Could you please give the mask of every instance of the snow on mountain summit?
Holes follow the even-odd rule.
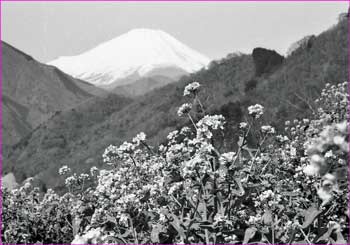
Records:
[[[55,66],[74,77],[82,79],[99,86],[109,86],[113,84],[113,87],[133,82],[127,77],[142,77],[152,73],[156,70],[173,68],[186,73],[191,73],[199,70],[208,65],[210,61],[207,57],[188,47],[165,32],[160,30],[144,29],[134,29],[126,33],[102,44],[86,52],[76,56],[65,57],[61,57],[48,63],[49,64]]]

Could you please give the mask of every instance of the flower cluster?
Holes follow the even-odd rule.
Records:
[[[257,119],[261,117],[263,115],[264,111],[264,107],[262,105],[258,104],[250,106],[248,108],[248,114]]]
[[[323,176],[322,186],[318,190],[318,194],[324,202],[328,202],[333,196],[334,192],[337,192],[338,188],[337,184],[337,180],[342,180],[344,174],[340,172],[347,170],[347,155],[349,150],[348,135],[348,124],[346,121],[334,124],[330,126],[326,126],[317,138],[310,139],[311,144],[307,148],[307,153],[309,157],[309,165],[304,167],[304,173],[311,176],[319,175]]]
[[[198,93],[200,86],[201,85],[197,82],[194,82],[189,84],[185,87],[184,92],[184,96],[195,95]]]
[[[59,170],[59,175],[66,175],[70,173],[71,171],[71,169],[66,165],[62,166]]]
[[[216,130],[220,129],[222,130],[224,129],[225,119],[222,115],[210,115],[212,116],[207,115],[204,117],[196,124],[197,128],[197,138],[205,138],[209,139],[212,138],[213,134],[211,132],[212,130]]]
[[[239,125],[239,128],[242,129],[246,129],[248,125],[249,124],[245,122],[241,122]]]
[[[146,134],[142,132],[140,133],[134,137],[132,141],[137,145],[138,145],[143,142],[145,142],[146,138]]]
[[[275,129],[271,126],[268,125],[264,126],[266,125],[262,126],[261,127],[261,131],[265,134],[273,134],[275,133]]]
[[[177,115],[181,117],[185,115],[189,114],[192,108],[192,104],[188,103],[183,104],[180,108],[179,107],[177,114],[179,114]]]

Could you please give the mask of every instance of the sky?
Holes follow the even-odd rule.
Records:
[[[348,6],[347,2],[265,2],[261,3],[255,2],[151,2],[143,3],[133,2],[2,2],[1,29],[1,38],[5,41],[42,62],[47,62],[62,56],[78,55],[102,43],[112,39],[134,28],[143,28],[160,29],[172,35],[180,41],[212,59],[220,59],[233,52],[251,53],[255,47],[263,47],[275,50],[284,55],[291,44],[307,35],[318,34],[336,24],[338,15],[343,12],[347,12]]]

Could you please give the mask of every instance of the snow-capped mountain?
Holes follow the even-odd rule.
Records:
[[[185,74],[195,72],[208,65],[210,61],[207,57],[181,43],[173,37],[165,32],[160,30],[144,29],[134,29],[126,33],[102,44],[86,52],[76,56],[61,57],[48,63],[55,66],[74,77],[82,79],[91,83],[97,86],[111,88],[132,83],[137,80],[143,77],[149,77],[157,75],[166,76],[173,79]]]

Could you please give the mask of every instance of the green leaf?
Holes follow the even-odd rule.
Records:
[[[105,242],[109,244],[126,244],[126,241],[124,239],[117,237],[119,236],[115,237],[113,236],[109,236],[105,238],[104,241]]]
[[[191,224],[190,228],[195,230],[199,230],[200,228],[200,224],[196,222],[192,224]]]
[[[83,221],[81,220],[83,219],[79,218],[76,217],[73,221],[73,235],[76,236],[74,235],[78,234],[81,222]]]
[[[237,144],[239,148],[243,146],[244,142],[244,138],[240,136],[238,141]]]
[[[160,224],[156,224],[158,225],[154,225],[152,228],[151,235],[151,241],[154,243],[158,243],[160,242],[159,237],[159,233],[163,230],[163,226]]]
[[[328,242],[331,234],[332,232],[332,228],[323,228],[325,229],[321,230],[320,235],[317,239],[316,237],[316,242]],[[324,232],[323,234],[321,233]]]
[[[303,229],[304,229],[310,226],[314,220],[318,217],[318,215],[322,213],[323,212],[316,207],[317,206],[313,206],[306,210],[305,213],[305,220],[301,227]]]
[[[254,157],[254,153],[252,153],[257,151],[257,149],[253,149],[246,146],[242,147],[242,149],[246,150],[249,154],[251,156],[249,157],[253,159]]]
[[[256,233],[257,229],[254,227],[250,227],[246,229],[244,237],[243,244],[247,244],[251,238],[253,238]]]
[[[199,228],[208,229],[214,229],[214,227],[212,223],[213,222],[206,221],[202,221],[204,222],[200,222],[199,226],[201,227]]]
[[[318,237],[317,242],[327,241],[326,242],[332,241],[330,242],[333,244],[347,244],[347,243],[340,231],[340,226],[339,224],[335,224],[337,225],[329,226],[327,231],[319,238]],[[331,236],[332,234],[332,233],[336,235],[336,240],[333,240]]]
[[[118,223],[115,217],[112,216],[108,214],[106,216],[107,221],[108,221],[117,225],[118,225]]]
[[[171,216],[173,219],[174,220],[170,223],[182,238],[185,238],[185,232],[183,228],[182,229],[180,221],[176,215],[172,214]]]
[[[309,243],[305,240],[300,240],[302,241],[297,241],[290,243],[293,244],[307,244]]]
[[[132,235],[132,230],[131,229],[127,229],[124,233],[120,235],[121,238],[125,238],[129,236],[131,233]]]
[[[235,178],[235,182],[236,182],[238,186],[238,190],[232,190],[231,192],[236,195],[241,196],[243,196],[245,193],[245,191],[241,183],[241,180],[239,178]]]
[[[333,243],[336,244],[347,244],[347,243],[340,231],[336,231],[335,233],[337,237],[337,240]]]
[[[271,225],[273,221],[273,218],[271,210],[266,210],[263,216],[262,215],[262,219],[264,223],[264,224],[269,225]]]

